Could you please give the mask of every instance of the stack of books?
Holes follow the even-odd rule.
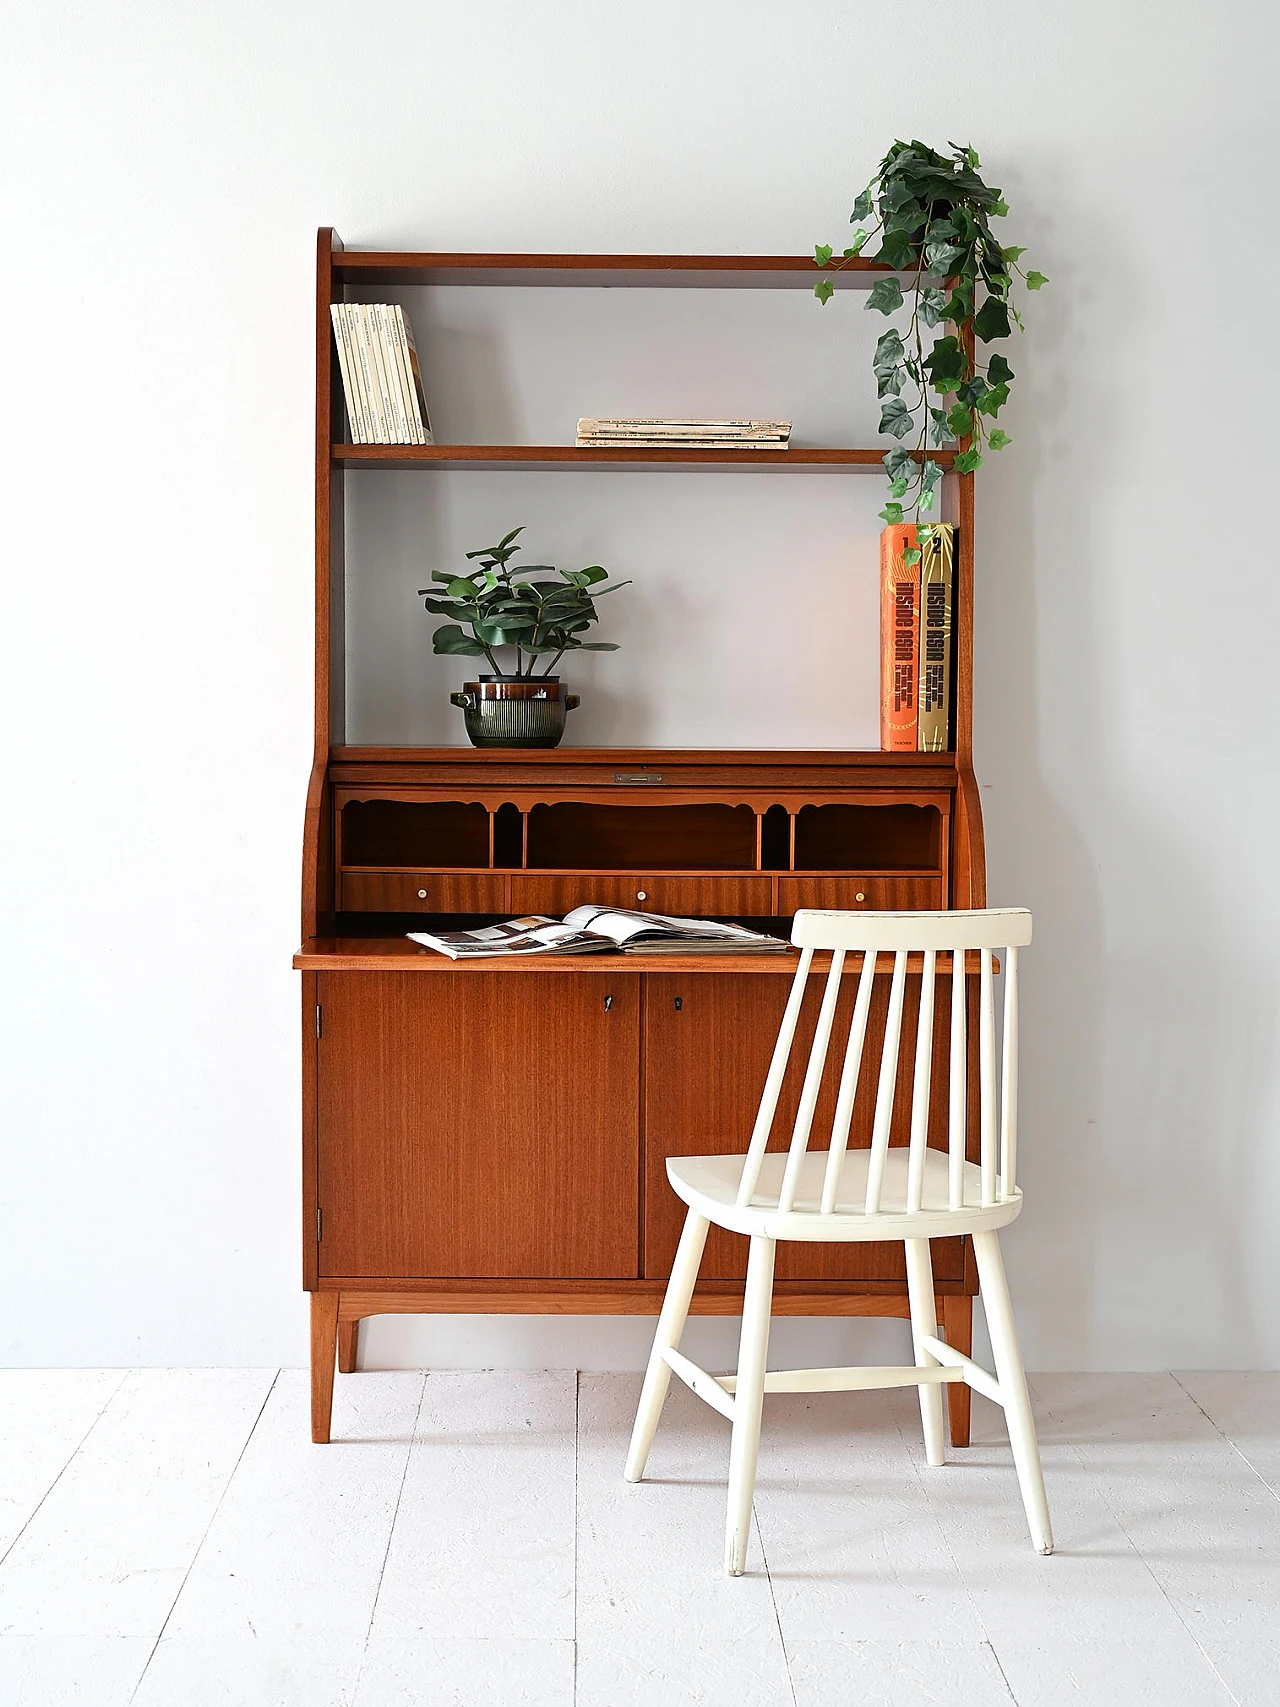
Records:
[[[578,421],[576,444],[580,447],[681,448],[784,450],[788,449],[791,424],[789,420],[629,418],[583,418]]]
[[[919,540],[914,523],[886,526],[881,536],[881,749],[889,751],[949,751],[953,745],[955,673],[953,611],[955,595],[956,539],[952,524],[933,524],[926,539]],[[920,557],[913,565],[905,562],[907,549],[919,547]]]
[[[331,304],[331,314],[352,443],[430,445],[433,441],[415,343],[407,316],[397,304]]]

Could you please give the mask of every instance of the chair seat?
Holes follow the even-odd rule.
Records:
[[[1014,1220],[1022,1207],[1021,1192],[984,1208],[981,1203],[981,1170],[975,1163],[964,1163],[963,1209],[949,1210],[949,1161],[944,1151],[927,1150],[921,1211],[906,1212],[908,1149],[895,1146],[888,1151],[883,1177],[880,1212],[869,1216],[864,1212],[870,1151],[850,1150],[844,1158],[834,1213],[818,1213],[828,1153],[810,1152],[803,1160],[793,1212],[781,1213],[776,1204],[787,1160],[786,1153],[769,1153],[764,1159],[757,1188],[749,1206],[738,1207],[735,1201],[745,1159],[741,1154],[668,1158],[667,1171],[672,1188],[691,1209],[730,1231],[784,1240],[822,1242],[875,1241],[943,1237],[996,1229]]]

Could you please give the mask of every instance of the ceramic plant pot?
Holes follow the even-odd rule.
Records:
[[[483,676],[476,682],[465,683],[463,691],[450,694],[451,703],[463,709],[466,734],[475,747],[557,747],[564,733],[566,714],[580,703],[578,695],[566,693],[558,677],[515,678]]]

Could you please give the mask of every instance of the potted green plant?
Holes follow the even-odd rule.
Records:
[[[978,346],[1010,337],[1011,322],[1022,330],[1022,321],[1009,296],[1016,275],[1034,292],[1048,282],[1044,274],[1019,266],[1023,247],[1002,246],[990,223],[1009,212],[1001,191],[984,183],[976,150],[954,145],[948,157],[918,141],[893,143],[869,184],[855,199],[850,223],[860,226],[838,260],[831,244],[815,247],[815,264],[828,271],[861,254],[866,243],[879,232],[876,260],[908,276],[906,294],[897,275],[877,279],[864,306],[888,316],[907,305],[910,317],[904,331],[892,327],[878,339],[872,363],[882,408],[880,431],[901,441],[883,457],[891,492],[881,516],[889,525],[904,522],[904,504],[917,524],[933,506],[943,467],[929,455],[929,448],[958,445],[953,467],[968,473],[982,465],[984,450],[999,450],[1012,441],[994,422],[1008,398],[1015,373],[999,352],[981,360]],[[834,292],[826,277],[815,285],[815,293],[824,304]],[[907,552],[907,563],[919,560],[917,547]],[[917,530],[918,539],[928,538],[928,526]]]
[[[523,527],[516,527],[494,545],[465,553],[477,567],[461,575],[439,571],[432,572],[433,587],[418,590],[428,611],[453,619],[433,631],[433,651],[439,655],[486,658],[493,669],[449,696],[463,711],[467,735],[474,746],[556,747],[563,736],[566,714],[580,703],[578,695],[565,693],[555,669],[566,651],[613,651],[617,644],[583,638],[598,619],[594,600],[629,583],[608,583],[607,571],[598,564],[567,572],[546,564],[513,564]],[[551,660],[541,672],[534,667],[548,656]],[[515,666],[503,669],[502,655]]]

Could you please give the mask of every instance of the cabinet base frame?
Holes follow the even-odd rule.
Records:
[[[311,1293],[311,1388],[312,1442],[329,1443],[335,1366],[344,1374],[356,1371],[358,1322],[370,1316],[388,1314],[507,1314],[658,1315],[665,1290],[664,1281],[577,1282],[572,1285],[510,1282],[506,1291],[495,1283],[329,1279]],[[910,1319],[907,1292],[886,1285],[882,1291],[847,1292],[785,1282],[777,1286],[771,1311],[776,1316],[848,1316]],[[948,1342],[967,1356],[972,1354],[972,1297],[952,1283],[953,1290],[936,1289],[937,1314]],[[740,1316],[743,1290],[731,1282],[703,1287],[693,1295],[691,1315]],[[970,1411],[968,1387],[956,1382],[947,1387],[951,1444],[957,1448],[969,1444]]]

